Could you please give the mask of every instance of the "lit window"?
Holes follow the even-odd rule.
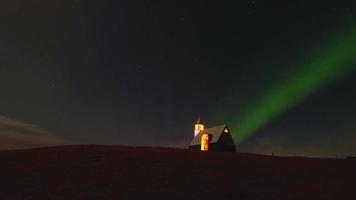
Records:
[[[205,134],[202,135],[201,140],[201,151],[208,151],[209,145],[209,135],[205,133]]]

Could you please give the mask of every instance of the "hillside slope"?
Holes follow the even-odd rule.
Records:
[[[321,159],[299,158],[275,157],[235,153],[207,153],[185,150],[158,148],[83,145],[55,147],[26,150],[0,151],[0,199],[170,199],[284,199],[354,199],[356,195],[355,191],[356,179],[356,160],[350,159]]]

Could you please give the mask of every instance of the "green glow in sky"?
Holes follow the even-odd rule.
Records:
[[[225,119],[233,131],[233,135],[236,142],[240,144],[260,128],[271,120],[279,116],[292,107],[304,100],[310,95],[331,83],[340,79],[355,69],[356,53],[356,29],[349,30],[338,34],[336,37],[329,38],[322,44],[318,44],[316,49],[311,50],[307,50],[303,62],[296,65],[293,72],[289,72],[283,80],[276,82],[270,87],[256,98],[251,100],[244,108],[243,112],[231,114],[232,113],[225,113]]]

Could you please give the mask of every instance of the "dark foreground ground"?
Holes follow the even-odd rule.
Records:
[[[178,199],[227,199],[246,200],[257,199],[265,200],[280,199],[321,199],[325,200],[330,199],[356,199],[356,159],[316,159],[277,157],[232,153],[204,153],[191,151],[159,148],[140,148],[109,146],[87,146],[71,146],[11,151],[0,151],[0,199],[163,199],[167,200]]]

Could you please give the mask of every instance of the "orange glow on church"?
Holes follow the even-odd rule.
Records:
[[[208,151],[209,149],[209,135],[207,134],[203,134],[201,138],[201,151]]]
[[[194,127],[194,137],[198,135],[200,132],[204,130],[204,123],[203,125],[200,121],[200,117]]]
[[[195,127],[194,135],[195,134],[194,136],[198,135],[200,131],[204,130],[204,125],[202,124],[196,124]]]

